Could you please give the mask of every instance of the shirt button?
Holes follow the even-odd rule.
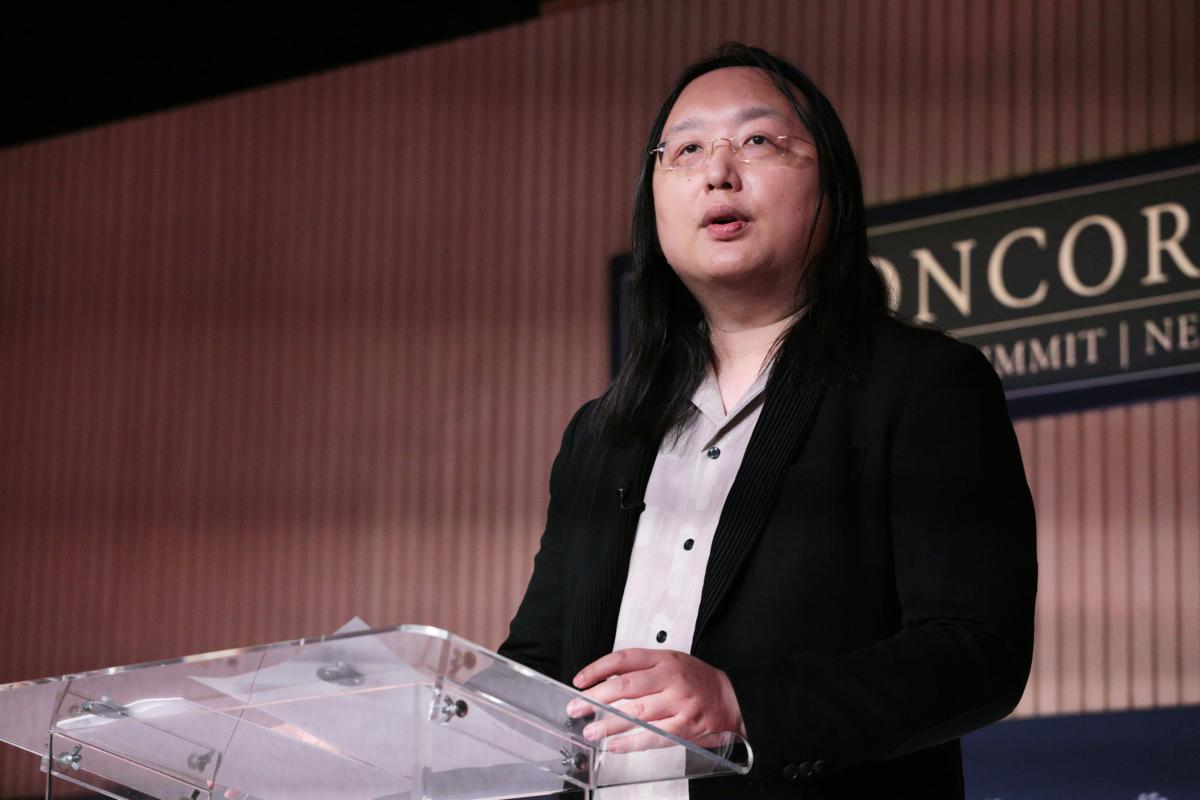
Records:
[[[721,451],[719,447],[714,446],[707,449],[707,455],[709,459],[715,460],[719,458],[721,454]]]
[[[656,636],[656,641],[659,643],[663,643],[667,638],[667,634],[665,630],[660,630]]]
[[[694,546],[694,540],[690,538],[683,543],[683,549],[690,551]]]

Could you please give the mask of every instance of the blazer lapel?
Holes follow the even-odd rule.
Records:
[[[814,420],[824,392],[813,388],[792,389],[784,384],[777,387],[768,386],[762,413],[749,442],[741,465],[721,512],[707,566],[693,641],[697,641],[721,600],[732,584],[737,571],[772,513],[785,476],[787,465],[803,441]]]
[[[570,613],[566,634],[569,646],[564,667],[570,674],[610,651],[613,643],[633,545],[646,487],[658,448],[658,443],[637,443],[623,446],[606,448],[602,463],[595,475],[595,487],[587,520],[585,546],[579,555],[588,561],[576,571],[575,601],[569,605]]]

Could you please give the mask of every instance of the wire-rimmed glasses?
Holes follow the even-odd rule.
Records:
[[[663,142],[649,152],[656,160],[656,169],[664,171],[690,171],[705,167],[712,157],[717,142],[728,142],[733,156],[743,163],[752,164],[763,164],[780,163],[800,154],[800,146],[805,140],[797,136],[754,133],[748,135],[739,141],[730,137],[719,137],[706,141],[699,141],[682,139]]]

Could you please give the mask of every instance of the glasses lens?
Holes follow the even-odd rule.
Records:
[[[673,143],[668,143],[664,153],[664,165],[671,169],[679,169],[684,170],[698,168],[708,161],[709,145],[699,142],[687,141]]]
[[[746,138],[741,144],[739,154],[744,162],[754,164],[765,163],[777,160],[785,154],[787,139],[763,134],[755,134]]]
[[[688,141],[664,142],[655,153],[659,165],[662,169],[686,171],[702,168],[708,163],[716,147],[721,143],[729,145],[737,159],[745,163],[760,164],[783,160],[792,150],[791,137],[765,134],[752,134],[743,139],[735,149],[732,140],[719,138],[705,142],[699,141]]]

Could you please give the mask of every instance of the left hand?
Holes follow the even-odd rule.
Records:
[[[624,649],[607,655],[587,666],[574,677],[573,682],[578,689],[586,689],[586,695],[607,705],[624,699],[620,708],[624,713],[650,723],[674,736],[691,741],[699,741],[707,734],[734,732],[746,736],[739,704],[728,676],[722,671],[686,653],[659,649]],[[634,725],[619,717],[610,716],[589,724],[583,731],[585,738],[597,740],[630,730]],[[643,748],[625,736],[624,738],[611,741],[608,748],[614,753]],[[594,710],[583,701],[571,701],[566,712],[572,717],[582,717]]]

